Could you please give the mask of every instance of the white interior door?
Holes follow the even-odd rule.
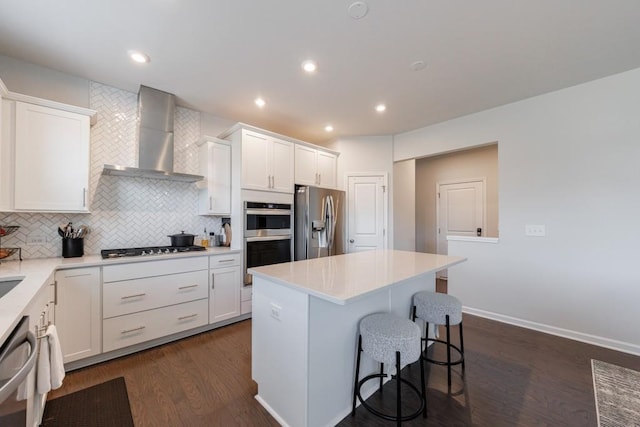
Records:
[[[347,252],[354,252],[377,249],[382,249],[386,247],[386,208],[387,204],[386,177],[382,175],[373,175],[369,176],[348,176],[348,227]]]
[[[447,236],[480,236],[485,233],[484,214],[485,208],[484,185],[483,180],[465,182],[438,184],[437,199],[437,254],[448,254]],[[444,278],[448,277],[445,269],[437,275]]]

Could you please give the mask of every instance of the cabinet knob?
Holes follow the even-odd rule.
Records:
[[[350,239],[349,242],[353,244],[355,242],[354,239]]]

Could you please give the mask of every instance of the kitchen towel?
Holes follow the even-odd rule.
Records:
[[[53,325],[49,325],[44,336],[41,341],[40,346],[40,351],[38,359],[37,384],[37,393],[44,394],[51,390],[59,388],[62,384],[65,374],[62,353],[56,327]]]

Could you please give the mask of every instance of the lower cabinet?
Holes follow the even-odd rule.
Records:
[[[206,257],[189,258],[135,263],[103,267],[103,351],[107,352],[206,325],[208,321],[208,261]]]
[[[247,314],[252,312],[252,286],[250,285],[248,286],[243,286],[241,292],[241,314]]]
[[[202,299],[194,301],[106,319],[103,324],[104,346],[105,352],[114,350],[202,326],[207,324],[208,310],[208,299]]]
[[[240,261],[240,254],[230,254],[228,255],[218,255],[210,257],[210,277],[211,281],[210,285],[209,304],[209,323],[211,324],[241,315],[241,309],[240,304],[242,280]]]
[[[55,273],[57,300],[55,312],[56,325],[63,354],[64,363],[70,362],[100,354],[102,341],[101,334],[101,280],[99,267],[61,270]]]

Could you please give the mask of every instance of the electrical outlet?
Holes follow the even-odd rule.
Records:
[[[271,313],[271,317],[277,320],[280,320],[280,315],[282,307],[274,303],[271,303],[270,306]]]
[[[525,235],[527,236],[544,237],[546,234],[546,230],[545,225],[525,225]]]
[[[28,245],[42,245],[46,243],[46,236],[41,234],[31,234],[27,236],[26,243]]]

